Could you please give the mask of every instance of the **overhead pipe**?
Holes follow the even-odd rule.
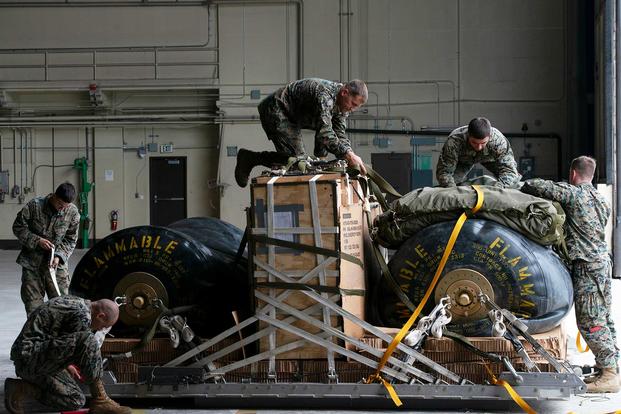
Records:
[[[393,116],[389,116],[359,115],[352,115],[348,117],[348,121],[373,121],[392,120],[399,121],[403,124],[404,123],[409,123],[409,130],[412,130],[414,127],[414,122],[410,117],[406,116],[399,116],[395,115]]]
[[[14,8],[17,7],[56,7],[60,6],[67,7],[104,7],[119,6],[142,7],[151,7],[164,6],[168,7],[179,6],[205,6],[210,4],[212,2],[206,1],[163,1],[151,2],[147,0],[125,1],[101,1],[97,2],[85,1],[68,0],[64,1],[43,1],[39,2],[35,1],[21,2],[0,2],[0,7]]]
[[[161,121],[161,122],[146,120],[136,120],[134,121],[119,121],[105,122],[97,121],[53,122],[6,123],[0,123],[0,128],[39,128],[62,127],[125,127],[151,125],[178,126],[186,126],[191,125],[195,126],[212,125],[218,124],[215,120],[179,121]]]
[[[0,117],[0,123],[25,122],[40,122],[75,121],[82,121],[87,120],[98,121],[140,119],[148,120],[175,119],[211,119],[218,118],[219,115],[212,113],[195,113],[154,114],[148,115],[138,114],[116,115],[79,115],[57,116],[45,116],[5,117]]]

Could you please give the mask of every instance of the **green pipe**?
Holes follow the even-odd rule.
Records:
[[[88,161],[85,157],[75,159],[73,167],[79,171],[80,181],[78,195],[78,207],[80,211],[80,225],[81,229],[80,232],[82,239],[82,248],[89,248],[89,237],[88,232],[91,220],[89,214],[88,195],[92,188],[93,184],[88,181]]]

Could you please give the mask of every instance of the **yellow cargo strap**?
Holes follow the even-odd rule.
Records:
[[[393,339],[378,364],[377,371],[367,379],[366,383],[371,383],[377,380],[384,385],[393,401],[398,408],[402,403],[392,385],[385,380],[381,375],[381,370],[398,345],[408,332],[416,320],[426,303],[434,289],[441,275],[463,225],[468,217],[465,211],[457,221],[453,229],[446,246],[443,255],[433,278],[423,298],[408,320]],[[484,196],[483,192],[478,185],[471,185],[477,194],[477,200],[475,205],[471,210],[471,214],[475,214],[482,206],[484,201]]]
[[[587,343],[586,348],[583,349],[581,342],[581,334],[579,330],[578,329],[576,340],[576,345],[578,352],[583,353],[584,353],[590,350],[590,349]]]
[[[488,372],[491,378],[492,383],[495,385],[503,386],[507,392],[511,397],[520,407],[525,412],[529,414],[537,414],[535,410],[517,393],[509,383],[501,379],[497,379],[496,377],[490,369],[486,363],[484,366]]]

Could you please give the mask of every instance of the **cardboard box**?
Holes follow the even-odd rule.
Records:
[[[360,184],[343,173],[325,173],[327,174],[274,177],[260,177],[254,180],[251,186],[252,205],[249,216],[251,234],[270,237],[310,246],[314,246],[349,254],[363,261],[363,238],[364,203]],[[282,282],[279,278],[271,274],[259,264],[265,263],[296,281],[329,257],[293,248],[275,246],[253,241],[251,236],[249,246],[250,267],[252,280],[258,292],[275,297],[286,291],[289,296],[283,302],[297,309],[303,310],[317,303],[297,288],[284,286],[270,287],[260,285],[265,283]],[[304,284],[314,286],[347,289],[363,294],[365,287],[364,269],[358,265],[345,260],[337,260]],[[276,355],[280,359],[302,358],[322,358],[326,356],[326,348],[314,344]],[[335,303],[364,320],[364,295],[342,294]],[[357,338],[363,336],[363,329],[357,325],[338,317],[331,311],[330,324],[349,335]],[[301,338],[279,328],[276,335],[276,347],[286,344]],[[314,334],[321,330],[299,319],[292,325]],[[268,336],[260,341],[260,351],[269,350]],[[272,316],[282,319],[289,315],[277,310]],[[263,308],[266,304],[258,300],[254,303],[256,311]],[[315,312],[311,317],[323,321],[322,312]],[[333,293],[323,293],[324,297],[333,297]],[[259,328],[265,328],[267,324],[261,323]]]

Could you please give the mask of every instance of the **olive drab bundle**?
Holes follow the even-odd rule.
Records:
[[[476,192],[470,187],[461,186],[447,188],[425,187],[406,194],[391,205],[391,209],[377,218],[374,223],[374,239],[384,247],[395,249],[419,231],[432,224],[456,219],[464,210],[473,206],[476,201]],[[563,225],[565,221],[565,214],[559,206],[548,200],[528,195],[514,189],[504,189],[488,185],[480,187],[485,191],[485,203],[475,217],[494,221],[518,232],[541,245],[561,245],[563,241]]]

